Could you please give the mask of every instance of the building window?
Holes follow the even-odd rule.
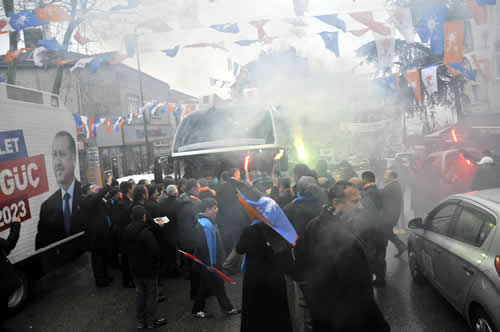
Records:
[[[134,95],[128,95],[128,114],[133,113],[139,110],[140,106],[139,104],[139,100],[138,96]]]

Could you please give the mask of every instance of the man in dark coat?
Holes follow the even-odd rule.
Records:
[[[244,230],[236,249],[239,254],[245,254],[243,289],[241,332],[263,331],[286,332],[292,331],[284,270],[280,268],[280,256],[278,252],[288,244],[275,230],[257,220]]]
[[[81,205],[82,213],[87,223],[86,235],[91,253],[92,268],[97,287],[102,287],[109,286],[112,280],[108,274],[108,267],[110,259],[110,252],[112,249],[112,240],[113,240],[111,219],[108,214],[108,209],[104,197],[111,189],[110,182],[111,183],[110,179],[100,191],[96,185],[86,185],[83,189],[84,194],[81,201]]]
[[[273,185],[271,189],[270,197],[283,209],[290,203],[292,202],[295,197],[294,193],[291,186],[291,181],[290,177],[282,176],[279,178],[273,174]]]
[[[398,236],[394,234],[393,229],[398,223],[401,213],[403,205],[403,194],[401,186],[398,180],[398,175],[395,171],[388,169],[384,175],[384,182],[385,186],[382,192],[384,204],[384,231],[385,237],[395,245],[399,252],[394,257],[399,257],[408,249],[404,242],[400,240]]]
[[[177,214],[178,202],[177,198],[178,194],[178,190],[175,185],[169,185],[166,190],[166,198],[160,201],[160,208],[162,215],[167,217],[170,221],[165,226],[162,231],[162,240],[160,243],[160,247],[164,255],[166,270],[167,275],[172,276],[176,275],[177,271],[176,260],[176,250],[178,234],[177,233]]]
[[[225,293],[224,281],[210,268],[214,267],[220,270],[225,259],[225,255],[223,243],[215,221],[218,211],[217,201],[212,198],[207,198],[201,202],[201,206],[202,214],[197,215],[195,227],[196,242],[194,255],[202,260],[208,267],[207,269],[196,263],[194,268],[199,271],[199,285],[192,311],[193,316],[197,318],[209,318],[212,316],[204,310],[206,298],[211,294],[215,295],[222,310],[227,315],[234,315],[241,312],[233,306]]]
[[[13,290],[8,288],[12,286],[16,287],[17,285],[11,284],[13,279],[18,277],[7,272],[11,271],[9,267],[10,262],[7,261],[7,257],[17,244],[20,235],[21,221],[19,217],[14,217],[11,222],[9,235],[7,239],[0,238],[0,271],[2,271],[0,275],[0,331],[4,331],[3,326],[8,310],[8,302]]]
[[[125,181],[120,184],[121,198],[116,203],[116,211],[117,209],[116,219],[112,222],[116,232],[116,236],[120,258],[120,267],[122,275],[122,283],[123,287],[130,288],[134,287],[128,263],[128,256],[124,246],[123,237],[126,227],[131,223],[130,213],[133,201],[133,188],[131,182]]]
[[[131,214],[133,222],[127,226],[124,236],[124,240],[129,259],[130,268],[133,275],[136,288],[136,310],[137,328],[140,329],[146,328],[151,329],[167,324],[166,318],[157,319],[158,278],[160,262],[160,251],[154,234],[147,222],[146,211],[142,205],[137,205],[132,208]],[[159,228],[164,225],[160,221]]]
[[[371,261],[372,270],[375,275],[376,279],[374,283],[374,287],[385,287],[386,260],[385,258],[386,254],[387,240],[384,234],[385,226],[383,215],[384,203],[382,194],[376,185],[376,179],[374,173],[370,171],[367,171],[362,174],[363,189],[361,195],[363,209],[362,213],[361,222],[365,224],[364,229],[372,233],[362,232],[365,236],[360,236],[365,239],[370,249],[373,248],[374,252],[372,256],[372,249],[369,250],[369,261]]]
[[[499,166],[495,162],[493,158],[486,156],[479,161],[477,165],[478,167],[471,186],[471,190],[483,190],[498,187],[500,186]]]
[[[178,200],[177,213],[178,247],[187,252],[192,254],[196,243],[196,235],[194,228],[196,221],[196,216],[200,211],[201,200],[199,198],[199,183],[194,179],[189,179],[186,183],[185,188],[186,192],[183,198]],[[192,269],[193,262],[184,260],[185,273],[189,274],[190,284],[190,298],[194,299],[197,295],[199,284],[199,272]]]
[[[385,320],[374,299],[371,274],[362,244],[350,230],[348,225],[341,220],[342,214],[349,214],[361,207],[359,190],[347,181],[340,181],[330,188],[328,195],[329,203],[323,210],[320,216],[313,219],[306,227],[304,238],[305,249],[297,258],[305,263],[306,299],[311,312],[314,332],[362,332],[366,331],[383,332],[390,331],[390,327]]]

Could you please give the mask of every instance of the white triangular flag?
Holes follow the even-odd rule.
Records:
[[[33,50],[33,54],[32,55],[35,66],[39,67],[43,67],[44,66],[43,61],[43,57],[42,53],[46,51],[47,51],[47,49],[43,47],[38,47]]]
[[[431,66],[425,67],[421,69],[421,72],[423,83],[426,89],[429,94],[432,94],[438,91],[437,74],[437,66],[433,65]]]
[[[87,58],[83,58],[78,60],[75,64],[70,70],[72,72],[77,69],[82,68],[86,68],[84,67],[95,59],[95,57],[89,57]]]
[[[133,120],[134,114],[132,113],[130,113],[128,117],[128,124],[131,124]]]
[[[393,11],[390,20],[398,30],[406,41],[410,42],[414,42],[415,37],[416,33],[415,29],[413,25],[413,20],[411,10],[410,8],[400,8]]]
[[[87,139],[91,138],[90,137],[90,132],[88,124],[88,117],[86,116],[80,116],[82,122],[84,126],[85,126]]]
[[[375,41],[376,43],[378,58],[378,64],[380,69],[392,68],[393,64],[393,60],[395,55],[395,40],[392,38],[387,38],[385,39],[380,39]]]

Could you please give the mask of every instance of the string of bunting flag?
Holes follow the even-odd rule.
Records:
[[[195,111],[198,105],[194,104],[181,104],[151,101],[147,103],[137,111],[132,113],[114,118],[94,118],[77,114],[78,113],[72,113],[76,128],[85,127],[87,139],[97,136],[97,128],[101,126],[105,126],[105,134],[111,133],[112,130],[119,132],[123,125],[131,125],[134,119],[143,119],[145,112],[150,111],[152,116],[161,113],[172,113],[176,119],[181,119]]]

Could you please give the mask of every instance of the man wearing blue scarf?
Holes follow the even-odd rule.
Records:
[[[212,198],[206,198],[201,203],[201,210],[203,213],[197,215],[197,222],[195,226],[195,230],[197,241],[194,255],[201,259],[207,266],[206,268],[200,265],[195,266],[200,269],[200,286],[192,310],[193,316],[197,318],[211,318],[211,315],[204,311],[206,298],[211,294],[215,295],[222,310],[227,315],[239,314],[240,310],[236,309],[231,303],[226,294],[223,280],[211,269],[214,267],[221,270],[225,259],[225,253],[224,248],[218,228],[214,221],[217,216],[218,210],[217,201]]]

